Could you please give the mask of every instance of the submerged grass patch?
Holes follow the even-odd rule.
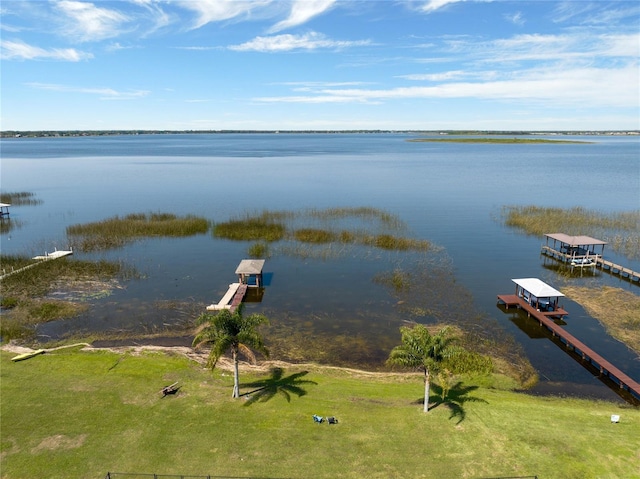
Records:
[[[282,222],[280,216],[265,212],[258,216],[247,216],[243,218],[232,219],[226,222],[216,223],[213,229],[213,234],[215,237],[233,240],[262,241],[272,242],[284,239],[286,228]]]
[[[618,288],[604,286],[600,288],[592,288],[573,286],[564,286],[563,293],[584,307],[588,313],[602,323],[609,334],[640,354],[640,297],[628,291]]]
[[[13,206],[36,205],[41,204],[42,200],[36,198],[34,193],[28,192],[2,192],[0,195],[0,202],[9,204]]]
[[[67,226],[67,234],[72,240],[72,245],[81,251],[98,251],[120,247],[129,242],[138,239],[148,237],[183,237],[206,233],[209,229],[210,225],[209,221],[203,218],[192,215],[181,217],[168,213],[154,213],[131,214],[122,218],[118,216],[97,222]]]
[[[0,255],[0,261],[5,269],[13,268],[17,269],[26,265],[35,264],[33,267],[6,277],[1,282],[2,302],[3,308],[10,306],[0,317],[0,330],[3,340],[19,337],[27,337],[32,334],[34,325],[43,322],[72,317],[87,309],[86,300],[66,294],[70,286],[77,289],[79,284],[100,285],[100,289],[117,287],[117,280],[124,280],[138,275],[135,271],[119,263],[103,261],[92,262],[66,258],[43,261],[32,260],[25,257]],[[95,293],[95,287],[83,288],[88,295],[84,299],[91,299],[91,294]],[[60,299],[56,299],[54,293],[59,293]]]
[[[541,236],[545,234],[562,232],[571,235],[587,235],[607,241],[613,250],[631,259],[640,259],[640,210],[622,212],[606,213],[581,207],[565,208],[542,207],[533,205],[525,206],[506,206],[502,208],[502,218],[505,225],[518,229],[528,234]]]
[[[312,209],[296,213],[283,211],[267,211],[215,224],[213,231],[215,237],[237,240],[272,242],[287,240],[310,244],[331,244],[335,243],[361,245],[390,250],[405,251],[426,251],[432,246],[428,241],[403,237],[393,234],[405,229],[405,225],[398,217],[384,211],[367,207],[356,207],[354,208],[329,208],[324,210]],[[286,247],[286,251],[297,251],[297,248]],[[304,247],[301,251],[307,251]],[[386,232],[377,233],[381,230]]]

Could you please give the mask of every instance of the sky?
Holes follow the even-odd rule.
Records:
[[[3,0],[0,4],[0,130],[362,130],[640,130],[640,2],[628,1],[352,0]]]

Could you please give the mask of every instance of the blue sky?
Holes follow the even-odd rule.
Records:
[[[585,1],[363,0],[135,0],[105,1],[51,0],[2,0],[1,7],[0,130],[127,129],[213,130],[346,129],[640,130],[640,1]]]

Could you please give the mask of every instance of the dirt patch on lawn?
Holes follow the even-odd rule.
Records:
[[[46,451],[63,450],[75,449],[81,447],[84,443],[87,437],[86,433],[74,438],[63,435],[57,435],[48,437],[42,440],[39,445],[35,447],[30,451],[35,454]]]

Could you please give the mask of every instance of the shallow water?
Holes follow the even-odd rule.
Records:
[[[513,292],[512,277],[538,277],[560,289],[563,283],[618,286],[638,294],[639,286],[606,273],[566,279],[547,266],[539,253],[542,240],[504,227],[498,219],[503,205],[578,206],[612,213],[640,208],[640,140],[632,137],[576,137],[590,144],[500,144],[410,143],[408,134],[196,134],[66,138],[2,139],[2,191],[30,191],[43,203],[10,209],[14,228],[0,237],[3,253],[32,255],[67,247],[66,226],[132,213],[157,212],[199,215],[216,222],[264,209],[303,212],[310,208],[375,207],[396,215],[408,226],[405,235],[430,241],[444,249],[435,255],[407,254],[362,247],[337,247],[308,258],[288,254],[284,244],[275,245],[265,267],[269,279],[261,303],[249,303],[246,311],[267,313],[280,337],[296,338],[305,349],[326,361],[379,364],[399,338],[398,327],[412,317],[397,304],[398,298],[372,278],[399,267],[408,271],[450,266],[459,290],[470,293],[476,311],[497,322],[519,342],[542,378],[539,390],[617,399],[617,395],[545,336],[534,335],[527,319],[496,307],[496,294]],[[42,337],[57,337],[76,330],[153,332],[187,321],[192,309],[218,301],[235,278],[234,271],[250,243],[219,240],[209,234],[183,239],[149,239],[103,254],[75,254],[76,258],[122,260],[142,271],[144,279],[130,281],[107,298],[96,299],[90,315],[40,326]],[[567,329],[635,379],[640,380],[640,358],[611,338],[579,305],[567,300]],[[605,257],[639,271],[640,265],[605,249]],[[439,299],[426,296],[413,299],[425,309]],[[180,304],[178,311],[166,305]]]

